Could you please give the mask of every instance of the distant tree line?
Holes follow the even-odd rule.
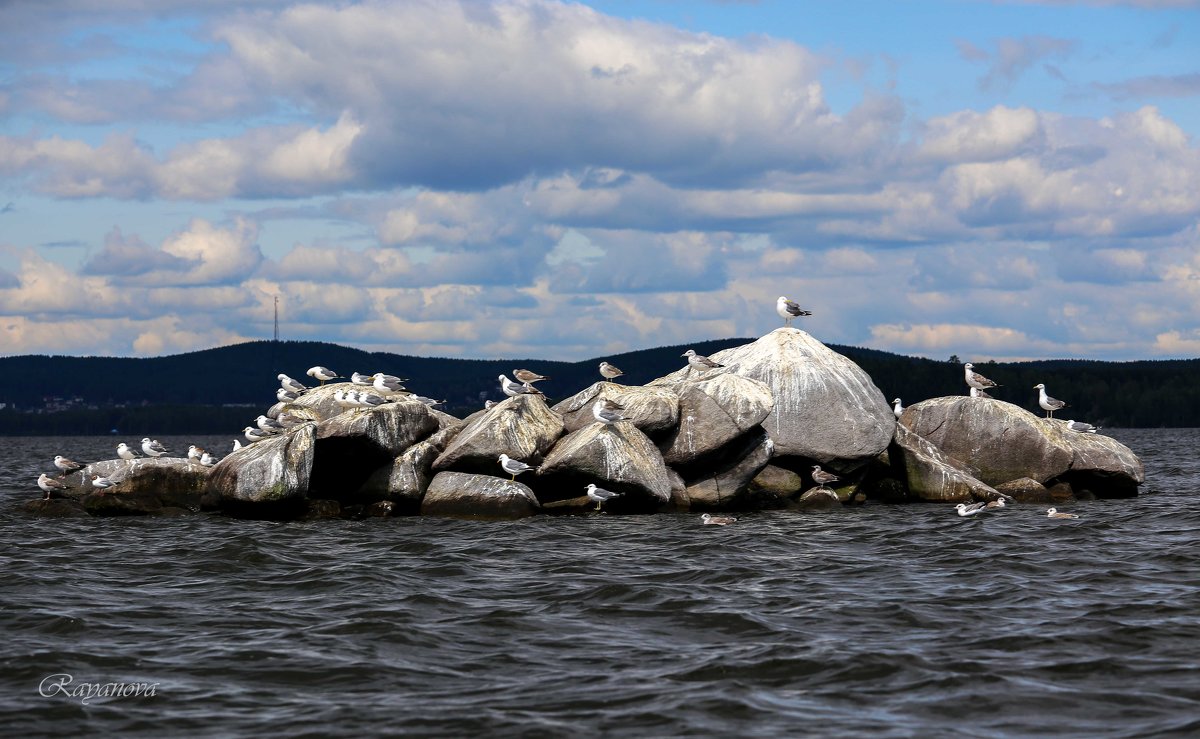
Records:
[[[575,363],[532,359],[476,360],[418,357],[364,351],[328,343],[259,341],[165,357],[139,358],[20,356],[0,358],[0,427],[0,435],[130,433],[236,433],[275,401],[276,376],[282,372],[308,384],[317,384],[303,373],[319,363],[343,374],[383,372],[409,378],[408,385],[414,392],[447,401],[447,411],[461,417],[482,407],[485,399],[503,399],[496,376],[522,366],[552,377],[540,385],[553,401],[562,400],[598,380],[598,358]],[[1123,362],[1061,360],[1012,363],[976,362],[976,369],[1002,385],[992,395],[1037,412],[1035,384],[1045,383],[1051,395],[1070,403],[1060,415],[1102,425],[1128,427],[1186,427],[1200,425],[1200,359]],[[863,367],[888,400],[900,396],[906,405],[933,397],[966,393],[962,367],[956,356],[943,361],[897,355],[870,349],[830,345]],[[641,384],[684,366],[682,344],[602,357],[626,371],[625,384]],[[33,413],[51,397],[78,398],[96,408],[76,407],[56,412]],[[752,339],[724,339],[687,345],[705,355]]]

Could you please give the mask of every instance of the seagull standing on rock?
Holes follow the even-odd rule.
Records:
[[[319,380],[322,385],[329,380],[337,379],[341,377],[331,370],[322,366],[315,366],[306,371],[306,375],[318,380]]]
[[[281,432],[285,429],[279,422],[264,415],[260,415],[255,419],[255,423],[260,430],[268,434],[276,434]]]
[[[532,384],[541,381],[550,379],[550,378],[525,369],[515,369],[512,374],[518,382]]]
[[[624,494],[614,492],[598,487],[594,484],[589,484],[586,486],[587,492],[587,497],[596,503],[595,511],[600,511],[603,503],[614,498],[619,497]]]
[[[705,356],[697,354],[693,349],[688,349],[682,356],[687,357],[689,366],[700,371],[705,371],[724,367],[724,365],[716,362]]]
[[[351,378],[352,384],[357,385],[369,386],[373,384],[373,376],[361,374],[357,372],[353,372]]]
[[[45,494],[44,499],[48,500],[54,497],[62,497],[63,493],[67,490],[67,485],[55,478],[51,477],[43,472],[39,477],[37,483],[39,487]]]
[[[287,375],[283,373],[277,374],[277,376],[282,388],[298,395],[303,393],[308,389],[305,385],[291,378]]]
[[[964,372],[967,385],[972,388],[979,390],[983,390],[993,387],[998,387],[998,384],[980,374],[973,371],[973,364],[969,362],[964,364]]]
[[[902,400],[898,397],[892,400],[893,406],[893,413],[898,420],[902,415],[905,409],[902,405],[901,401]]]
[[[92,486],[102,492],[118,484],[106,477],[98,475],[93,475],[91,482]]]
[[[169,451],[157,440],[152,440],[146,436],[141,442],[141,447],[143,452],[146,456],[156,458],[168,454]]]
[[[970,397],[979,398],[992,399],[992,396],[986,392],[982,390],[972,387],[970,390]]]
[[[538,469],[520,461],[509,458],[507,454],[502,454],[498,456],[499,462],[503,470],[511,475],[514,482],[516,475]]]
[[[125,460],[132,460],[137,458],[140,456],[124,442],[123,442],[118,445],[116,452],[119,458]]]
[[[497,377],[501,384],[501,388],[505,395],[512,397],[525,394],[543,395],[541,392],[528,383],[523,384],[512,381],[507,375],[502,374]]]
[[[381,395],[388,396],[407,393],[407,390],[403,384],[403,379],[398,377],[381,373],[376,373],[372,377],[374,389]]]
[[[86,466],[60,455],[54,456],[54,464],[56,468],[60,470],[63,475],[68,474],[82,469]]]
[[[605,380],[611,380],[624,375],[624,372],[615,366],[610,364],[606,361],[602,361],[599,366],[599,372]]]
[[[1040,383],[1033,388],[1039,390],[1039,406],[1047,412],[1046,418],[1053,418],[1053,412],[1061,409],[1067,406],[1065,402],[1051,397],[1047,395],[1044,384]]]
[[[253,443],[270,437],[272,435],[259,429],[247,425],[243,431],[245,438],[249,441]]]
[[[829,484],[841,480],[838,476],[822,470],[819,465],[814,465],[812,469],[811,477],[816,484],[824,488]]]
[[[1099,427],[1084,422],[1072,420],[1067,420],[1067,429],[1081,433],[1086,433],[1095,434],[1099,429]]]
[[[812,316],[811,311],[804,310],[795,302],[781,295],[777,300],[776,308],[777,312],[785,321],[785,325],[790,325],[793,318],[804,316]]]
[[[632,420],[618,412],[624,408],[613,401],[601,398],[595,401],[592,408],[593,416],[599,421],[603,423],[607,426],[611,426],[621,421]]]

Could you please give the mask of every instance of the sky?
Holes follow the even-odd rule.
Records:
[[[765,333],[781,325],[774,300],[786,295],[814,314],[799,325],[822,341],[919,356],[979,361],[1069,357],[1118,360],[1200,357],[1200,0],[962,0],[732,1],[383,0],[306,3],[270,0],[45,0],[0,4],[0,354],[159,356],[272,337],[277,298],[280,337],[425,356],[578,360],[642,348]]]

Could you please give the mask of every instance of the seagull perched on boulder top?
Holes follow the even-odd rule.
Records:
[[[1099,427],[1084,422],[1072,420],[1067,420],[1067,429],[1081,433],[1088,433],[1095,434],[1099,429]]]
[[[170,452],[157,440],[152,440],[146,437],[141,440],[141,446],[143,453],[150,457],[160,457]]]
[[[524,472],[536,470],[537,468],[520,461],[512,459],[506,454],[501,453],[498,459],[503,470],[511,475],[513,480],[515,480],[515,476]]]
[[[697,354],[693,349],[689,349],[680,356],[688,357],[688,363],[692,368],[702,371],[725,367],[725,366],[705,356]]]
[[[594,401],[592,409],[594,418],[608,426],[618,423],[620,421],[631,420],[620,412],[624,407],[608,399],[601,398]]]
[[[305,385],[291,378],[287,375],[283,373],[277,374],[277,376],[282,388],[290,392],[300,394],[309,389]]]
[[[512,374],[518,382],[531,384],[541,381],[550,379],[550,378],[525,369],[515,369]]]
[[[898,397],[892,400],[893,406],[893,413],[898,420],[902,415],[905,409],[902,404],[901,400],[902,399]]]
[[[968,386],[978,390],[982,390],[992,387],[998,387],[998,384],[980,374],[973,371],[973,364],[969,362],[964,364],[965,379]]]
[[[790,325],[792,319],[796,317],[812,315],[811,311],[804,310],[795,302],[781,295],[777,300],[776,309],[778,314],[785,319],[785,325]]]
[[[83,469],[85,465],[69,459],[61,455],[54,456],[54,464],[64,475],[73,472]]]
[[[1039,390],[1039,406],[1047,412],[1046,418],[1053,418],[1053,412],[1061,409],[1067,406],[1065,402],[1051,397],[1047,395],[1044,384],[1040,383],[1033,388]]]
[[[822,470],[820,465],[814,465],[812,469],[811,477],[816,484],[823,487],[830,483],[839,481],[841,479],[836,475]]]
[[[307,370],[306,375],[318,380],[323,384],[327,381],[340,378],[337,374],[331,370],[322,366],[315,366]]]
[[[615,366],[610,364],[606,361],[602,361],[599,366],[599,373],[607,380],[611,380],[624,374],[624,372]]]

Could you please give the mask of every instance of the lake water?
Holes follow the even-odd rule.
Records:
[[[949,505],[865,506],[824,513],[751,512],[729,527],[701,526],[697,515],[537,517],[508,523],[409,518],[281,523],[233,520],[213,515],[155,518],[38,519],[19,512],[19,504],[40,494],[33,482],[57,452],[81,460],[112,458],[117,438],[0,438],[0,666],[0,732],[10,736],[114,735],[247,736],[680,736],[1127,737],[1200,735],[1200,453],[1200,430],[1114,430],[1146,463],[1148,480],[1139,499],[1074,503],[1079,521],[1048,520],[1044,506],[1018,505],[980,518],[960,519]],[[88,699],[67,694],[88,684],[142,684],[142,695]],[[195,443],[226,450],[230,439],[165,439],[177,449]]]

